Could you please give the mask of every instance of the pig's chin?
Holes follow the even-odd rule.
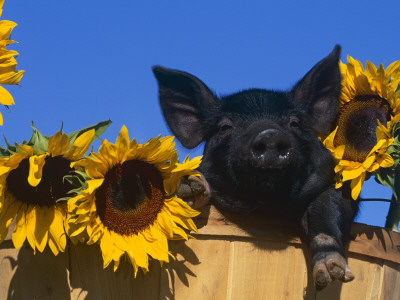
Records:
[[[264,165],[260,167],[252,165],[248,165],[244,167],[239,169],[233,170],[232,174],[233,179],[237,184],[238,186],[242,187],[251,194],[257,194],[264,195],[267,193],[280,193],[281,189],[287,184],[289,169],[287,165],[283,166],[279,166],[275,165],[268,167]]]

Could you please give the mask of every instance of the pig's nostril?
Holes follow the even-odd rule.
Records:
[[[266,143],[260,142],[253,144],[253,146],[252,151],[253,155],[257,156],[261,156],[262,155],[266,152],[266,148],[267,148],[265,144]]]
[[[290,146],[288,144],[284,143],[278,143],[277,146],[277,151],[280,159],[285,159],[289,158],[290,152]]]

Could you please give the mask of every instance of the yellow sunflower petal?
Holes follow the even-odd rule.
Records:
[[[8,232],[8,228],[13,219],[16,217],[17,213],[20,208],[21,204],[17,201],[13,201],[7,205],[5,205],[2,209],[0,213],[0,242],[2,242],[5,238],[6,237]]]
[[[103,268],[105,268],[109,265],[112,260],[112,255],[114,250],[113,243],[110,233],[108,230],[104,230],[103,235],[100,241],[100,246],[103,257]]]
[[[47,244],[48,238],[48,234],[50,226],[54,219],[54,209],[45,207],[36,206],[34,209],[35,209],[36,220],[36,224],[34,234],[36,242],[36,248],[42,253],[44,249]]]
[[[15,104],[15,103],[12,96],[11,95],[5,88],[0,86],[0,104],[7,105],[11,105]]]
[[[377,158],[377,161],[380,167],[385,168],[387,168],[393,166],[394,162],[393,158],[389,155],[389,154],[385,153],[381,155]]]
[[[70,142],[69,138],[66,134],[59,131],[49,138],[48,143],[48,151],[53,157],[63,155],[67,152],[70,146]]]
[[[2,74],[0,74],[0,84],[13,85],[18,84],[24,74],[24,71],[16,71],[14,72],[10,72]]]
[[[12,240],[15,248],[20,248],[26,239],[27,235],[27,231],[25,219],[25,213],[26,213],[25,209],[20,209],[17,216],[16,220],[16,224],[12,235]]]
[[[57,207],[53,210],[54,212],[54,217],[49,227],[49,236],[48,241],[50,247],[50,243],[53,243],[56,248],[57,248],[55,252],[54,249],[51,249],[54,255],[56,255],[60,252],[63,252],[66,246],[66,233],[65,233],[63,224],[66,217],[66,213],[61,209]]]
[[[29,183],[32,187],[36,187],[40,182],[42,178],[42,175],[43,167],[45,163],[45,159],[47,156],[47,154],[44,154],[40,155],[36,155],[29,157],[29,170],[28,181]]]
[[[50,249],[55,256],[57,256],[61,251],[58,244],[54,239],[53,237],[49,235],[48,244]]]
[[[365,171],[362,167],[356,169],[350,170],[343,170],[342,174],[343,178],[343,181],[346,181],[351,180],[357,178],[362,174],[366,172]]]
[[[128,256],[131,262],[134,267],[135,275],[136,276],[139,267],[144,268],[142,269],[148,270],[148,256],[145,251],[147,244],[146,242],[141,235],[135,235],[127,239],[128,244],[130,245],[128,250],[127,251]]]
[[[87,181],[88,187],[89,188],[85,190],[86,193],[91,194],[97,189],[101,186],[104,181],[104,178],[99,178],[101,179],[95,179],[89,180]]]
[[[29,157],[33,155],[33,148],[27,145],[19,145],[17,148],[17,153],[12,155],[5,163],[4,165],[13,169],[17,168],[22,160]]]
[[[85,132],[78,137],[74,142],[69,150],[63,157],[67,159],[73,161],[77,160],[81,158],[85,155],[89,148],[94,138],[95,134],[95,130],[91,128],[91,130]]]
[[[34,251],[35,254],[36,252],[36,242],[35,237],[36,217],[36,211],[34,206],[33,205],[29,205],[26,211],[26,221],[27,235],[27,239],[30,245]]]
[[[365,177],[366,173],[362,173],[360,176],[352,180],[350,185],[351,187],[351,194],[353,199],[356,200],[358,197],[361,191],[361,188],[365,179]]]
[[[117,158],[118,162],[122,163],[125,161],[128,151],[130,145],[129,134],[128,136],[128,131],[125,125],[124,124],[119,133],[115,143],[117,150]]]

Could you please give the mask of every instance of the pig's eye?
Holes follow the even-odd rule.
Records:
[[[300,119],[298,117],[294,116],[290,116],[289,123],[289,125],[293,128],[299,128],[300,126]]]
[[[218,125],[220,132],[224,132],[231,129],[233,126],[232,121],[226,118],[222,119],[218,124]]]

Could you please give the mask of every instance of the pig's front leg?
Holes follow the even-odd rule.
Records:
[[[177,195],[185,201],[190,206],[195,209],[199,209],[204,206],[208,204],[210,199],[210,194],[211,194],[209,185],[203,174],[199,172],[200,176],[193,176],[195,175],[181,177],[178,181],[177,186]]]
[[[313,277],[316,284],[319,288],[325,287],[328,283],[337,279],[343,282],[347,282],[353,280],[354,276],[347,263],[344,254],[344,246],[350,237],[350,231],[352,222],[356,214],[358,205],[355,201],[349,198],[343,197],[342,191],[336,190],[332,187],[320,194],[308,207],[303,217],[303,226],[307,237],[312,260]]]

